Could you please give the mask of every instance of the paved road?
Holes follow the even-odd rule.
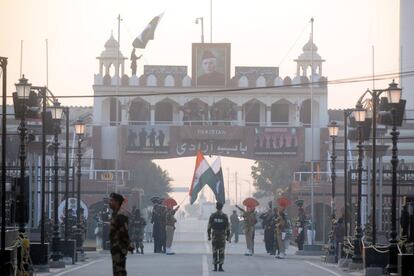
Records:
[[[299,257],[294,254],[295,248],[289,247],[287,259],[282,260],[276,259],[268,255],[264,251],[264,246],[261,240],[263,236],[257,235],[256,240],[256,254],[251,257],[244,256],[245,244],[243,241],[237,244],[232,243],[227,245],[225,264],[224,267],[226,273],[212,272],[211,267],[212,260],[211,255],[211,246],[207,241],[204,231],[206,222],[193,220],[188,220],[184,223],[177,225],[177,237],[174,247],[176,255],[171,256],[151,253],[152,248],[152,244],[146,244],[146,249],[147,253],[144,255],[129,255],[127,261],[127,270],[129,275],[140,275],[163,276],[167,275],[176,276],[196,276],[194,275],[206,276],[218,274],[239,276],[243,275],[266,276],[274,275],[289,276],[314,276],[328,275],[337,276],[350,275],[339,270],[334,266],[330,266],[321,263],[319,258],[313,257]],[[73,276],[86,276],[111,275],[111,260],[108,252],[101,253],[88,253],[89,258],[87,262],[78,264],[74,266],[68,266],[63,270],[54,270],[49,273],[36,275]],[[241,236],[242,241],[245,236]]]

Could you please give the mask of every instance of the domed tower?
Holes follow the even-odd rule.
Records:
[[[317,46],[313,43],[310,37],[309,40],[303,47],[303,52],[298,58],[294,60],[297,64],[297,70],[296,74],[298,78],[307,77],[310,81],[313,75],[313,82],[317,82],[322,75],[322,63],[325,61],[321,57],[317,52],[318,50]],[[312,68],[309,72],[308,71],[309,68]],[[313,69],[312,67],[313,63]]]
[[[95,75],[94,86],[94,94],[102,97],[94,97],[94,103],[93,114],[95,122],[106,124],[112,124],[117,121],[121,121],[121,102],[116,98],[110,96],[116,93],[116,85],[118,84],[120,88],[123,85],[121,76],[124,76],[124,66],[126,57],[124,57],[119,49],[118,41],[111,35],[104,45],[105,49],[102,51],[101,55],[97,58],[99,62],[99,73]],[[108,97],[103,97],[101,96],[108,94]],[[118,111],[118,117],[117,114],[117,109]]]
[[[99,74],[95,75],[95,85],[105,85],[107,86],[112,85],[116,85],[116,82],[119,77],[124,75],[124,66],[126,58],[122,54],[118,47],[119,47],[118,42],[113,36],[113,33],[104,45],[105,49],[97,59],[99,60]],[[118,85],[121,85],[120,81]]]
[[[401,65],[400,63],[401,72],[406,72],[414,70],[414,34],[413,30],[414,26],[414,19],[413,15],[414,11],[414,0],[400,0],[400,33]],[[414,118],[414,75],[408,74],[400,79],[401,84],[400,84],[403,89],[403,93],[402,97],[406,100],[406,118]]]

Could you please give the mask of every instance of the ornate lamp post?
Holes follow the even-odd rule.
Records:
[[[17,105],[15,105],[15,111],[16,115],[20,117],[20,124],[18,128],[20,139],[19,160],[20,158],[20,169],[19,188],[18,195],[16,200],[16,204],[20,210],[19,211],[18,219],[19,229],[19,233],[25,233],[25,226],[27,219],[28,211],[26,207],[27,206],[24,195],[25,193],[25,185],[26,153],[26,147],[25,147],[27,131],[25,119],[27,110],[27,105],[31,89],[31,85],[28,81],[23,75],[21,79],[19,79],[19,83],[15,84],[16,87]]]
[[[77,188],[77,233],[76,237],[77,243],[77,251],[80,256],[84,255],[83,254],[83,236],[82,229],[83,229],[81,213],[81,177],[81,164],[82,152],[81,145],[82,141],[85,131],[85,125],[83,121],[79,120],[75,123],[74,128],[75,126],[75,132],[78,137],[78,150],[77,155],[78,159],[77,178],[78,183]]]
[[[389,86],[387,93],[389,103],[391,107],[392,123],[393,123],[391,135],[392,137],[392,157],[391,161],[392,167],[392,199],[391,218],[392,222],[391,227],[389,253],[389,263],[387,269],[389,273],[397,273],[398,254],[397,235],[397,213],[396,215],[397,209],[396,203],[397,197],[397,169],[399,161],[398,158],[398,150],[397,145],[399,133],[397,129],[397,109],[400,102],[402,89],[393,81]]]
[[[362,128],[362,124],[365,120],[366,116],[366,110],[359,104],[353,112],[354,117],[358,125],[358,162],[357,169],[358,173],[357,182],[358,187],[357,198],[357,220],[356,224],[354,242],[353,240],[354,248],[354,252],[352,260],[354,264],[358,264],[358,265],[362,264],[362,257],[361,253],[362,249],[361,238],[362,238],[361,217],[361,203],[362,181],[362,172],[363,150],[363,144],[362,146],[363,139]]]
[[[335,138],[338,136],[339,128],[336,122],[332,121],[328,126],[328,129],[329,135],[332,139],[332,146],[331,163],[332,161],[331,170],[331,181],[332,185],[331,196],[331,227],[330,240],[329,255],[332,256],[336,256],[336,247],[334,235],[334,225],[336,217],[335,214],[335,183],[336,179],[335,164],[336,159],[335,146]],[[336,258],[334,257],[331,262],[336,262]]]
[[[389,94],[391,91],[395,91],[399,89],[397,85],[394,81],[385,89],[377,89],[369,90],[365,91],[358,101],[358,104],[361,104],[365,96],[367,95],[371,96],[372,125],[372,193],[372,211],[371,215],[372,233],[372,244],[375,245],[376,243],[376,212],[377,208],[376,203],[377,194],[376,190],[377,170],[377,153],[376,149],[377,145],[376,146],[377,128],[377,107],[379,103],[381,95],[385,93]]]
[[[6,187],[6,152],[7,118],[7,100],[7,57],[0,57],[0,65],[2,72],[2,120],[1,147],[2,145],[1,154],[1,239],[0,266],[0,274],[5,275],[11,275],[12,267],[11,263],[12,255],[11,250],[6,249]]]
[[[60,247],[60,233],[58,213],[59,197],[59,164],[58,157],[59,143],[58,138],[60,130],[60,122],[62,118],[63,110],[58,101],[55,101],[52,107],[48,108],[48,111],[51,112],[54,126],[54,139],[53,143],[54,153],[54,191],[54,224],[53,231],[52,248],[52,252],[51,256],[52,262],[50,262],[50,267],[64,267],[65,265],[62,259],[63,257]]]

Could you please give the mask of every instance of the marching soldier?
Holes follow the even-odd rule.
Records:
[[[227,215],[222,212],[223,204],[217,201],[216,206],[217,211],[210,216],[208,226],[207,232],[209,241],[212,240],[213,258],[213,263],[214,267],[213,271],[217,271],[217,265],[219,271],[224,271],[223,267],[225,252],[225,248],[226,240],[230,242],[230,236],[229,221]]]
[[[275,258],[282,259],[285,257],[285,253],[284,240],[286,237],[286,225],[287,221],[286,220],[286,216],[284,212],[284,209],[280,209],[279,212],[278,216],[275,221],[276,225],[275,232],[275,238],[277,242],[278,252]]]
[[[166,232],[166,254],[169,255],[174,255],[175,253],[171,251],[171,247],[172,245],[175,228],[175,224],[177,220],[176,220],[174,216],[176,212],[179,208],[180,206],[175,207],[177,208],[168,207],[166,211],[166,224],[165,228]]]
[[[254,207],[247,207],[246,211],[238,206],[236,205],[237,208],[243,212],[245,237],[246,239],[247,250],[245,254],[247,256],[252,256],[254,252],[254,239],[255,225],[257,222],[257,220]]]
[[[128,251],[132,251],[134,247],[131,247],[130,242],[128,231],[128,216],[120,208],[124,200],[122,195],[115,193],[111,193],[110,198],[110,208],[113,210],[110,227],[110,249],[112,257],[113,273],[114,276],[122,276],[127,275],[126,268],[126,256]]]

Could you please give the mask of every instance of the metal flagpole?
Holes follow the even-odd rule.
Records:
[[[210,0],[210,43],[214,42],[213,41],[213,22],[212,24],[213,18],[213,11],[212,13],[213,7],[213,0]]]
[[[119,103],[118,96],[119,90],[120,70],[119,54],[120,52],[120,23],[122,19],[121,18],[120,13],[117,18],[118,24],[118,39],[117,60],[117,70],[114,70],[117,72],[116,91],[116,97],[115,102],[116,106],[115,110],[116,112],[115,116],[116,124],[116,142],[115,163],[115,192],[119,191],[118,190],[118,175],[119,163],[118,159],[119,155],[119,145],[118,130],[119,120],[118,116],[119,110]]]
[[[314,18],[311,18],[311,72],[310,81],[311,79],[310,92],[311,102],[310,107],[311,119],[310,117],[311,133],[311,187],[311,228],[312,232],[311,239],[311,243],[313,246],[314,242],[314,233],[315,229],[314,218],[314,134],[313,113],[313,66],[314,68],[313,59],[313,28]]]

